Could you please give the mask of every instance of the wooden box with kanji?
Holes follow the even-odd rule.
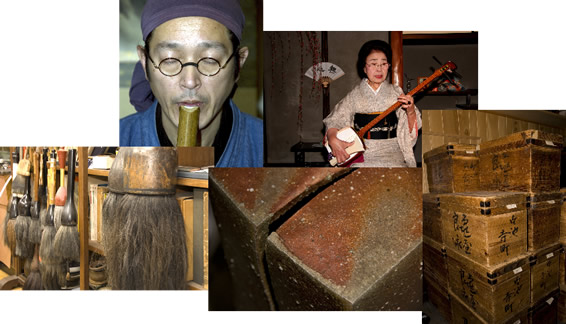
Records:
[[[467,305],[451,291],[449,297],[450,298],[452,314],[452,319],[449,323],[456,324],[511,324],[528,323],[528,308],[500,322],[490,322],[483,318]]]
[[[428,193],[423,195],[423,236],[435,241],[440,244],[443,244],[442,233],[442,226],[440,206],[438,194],[432,194]]]
[[[440,195],[440,207],[442,214],[443,239],[447,250],[456,252],[485,266],[493,266],[513,259],[527,251],[527,226],[526,193],[494,192],[471,192],[469,193],[457,193]]]
[[[486,267],[458,254],[448,252],[448,260],[450,292],[457,297],[487,323],[503,323],[510,319],[514,318],[530,307],[530,267],[528,255],[522,256],[508,262],[492,267]],[[454,312],[454,304],[452,304],[453,310],[453,320],[455,319]]]
[[[530,257],[531,269],[531,307],[533,307],[543,299],[555,291],[559,290],[559,262],[561,253],[563,250],[560,244],[558,244],[533,252],[529,252]]]
[[[445,193],[475,191],[479,190],[479,178],[478,174],[479,164],[479,159],[476,145],[453,143],[449,143],[436,148],[424,154],[424,159],[427,169],[427,177],[430,193]]]
[[[558,323],[559,296],[559,290],[557,289],[541,300],[535,305],[530,308],[528,314],[528,324],[547,324]]]
[[[425,236],[423,239],[423,270],[424,274],[431,276],[438,283],[443,286],[448,287],[448,270],[446,252],[444,246],[429,238]]]
[[[451,303],[448,290],[448,286],[443,284],[439,282],[434,278],[425,273],[423,277],[424,284],[424,288],[429,302],[435,306],[446,321],[451,322],[452,311],[451,310]]]
[[[528,236],[528,250],[533,251],[553,245],[559,242],[560,236],[560,219],[562,195],[559,191],[552,193],[531,193],[527,196]]]
[[[492,191],[548,192],[557,192],[560,188],[560,163],[563,140],[561,135],[543,132],[536,130],[528,130],[512,134],[498,139],[486,142],[480,144],[479,157],[479,176],[481,190]]]

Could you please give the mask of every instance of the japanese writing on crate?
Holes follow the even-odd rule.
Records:
[[[492,171],[494,171],[493,175],[495,176],[495,180],[497,184],[497,186],[501,186],[506,187],[510,186],[509,179],[512,169],[508,159],[510,155],[505,152],[500,155],[498,154],[492,154]]]
[[[552,262],[552,260],[548,260],[546,264],[546,268],[542,271],[541,276],[539,287],[546,291],[547,288],[547,282],[552,284],[552,279],[553,269],[551,268]]]
[[[476,309],[477,303],[475,298],[478,292],[474,284],[474,279],[472,274],[466,272],[462,269],[459,270],[461,285],[462,283],[461,296],[462,298],[467,301],[472,308]]]
[[[512,215],[511,220],[510,218],[509,222],[511,225],[510,227],[502,229],[498,237],[499,238],[499,242],[503,244],[500,245],[500,252],[505,253],[507,257],[509,255],[509,251],[508,250],[510,245],[508,241],[508,239],[510,239],[514,237],[517,237],[517,234],[519,230],[519,228],[516,223],[517,219],[516,215]]]
[[[504,303],[504,307],[505,313],[509,313],[513,312],[513,304],[515,300],[514,297],[519,296],[521,290],[523,286],[523,284],[519,281],[521,280],[521,276],[517,276],[514,280],[513,282],[513,286],[505,295],[503,299]]]
[[[468,184],[476,180],[478,175],[475,171],[475,168],[476,170],[478,166],[478,162],[477,160],[466,163],[464,163],[463,168],[464,166],[463,179],[463,183]]]
[[[452,237],[452,240],[455,247],[460,250],[467,254],[471,254],[472,243],[467,239],[470,239],[472,235],[468,224],[469,222],[467,215],[463,214],[460,217],[455,211],[452,217],[453,221],[454,231],[457,232],[456,237]],[[459,234],[463,235],[461,238]]]

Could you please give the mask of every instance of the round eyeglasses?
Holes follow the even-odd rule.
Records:
[[[234,51],[222,67],[219,61],[211,57],[206,57],[202,58],[197,62],[192,62],[182,63],[179,59],[175,58],[168,58],[164,59],[156,66],[154,62],[147,52],[147,55],[154,67],[160,71],[163,75],[172,77],[178,75],[182,70],[186,66],[194,66],[197,68],[198,72],[205,76],[213,76],[219,73],[221,69],[225,68],[235,53]]]
[[[384,63],[380,64],[374,63],[366,63],[366,66],[372,68],[381,70],[383,67],[383,69],[387,69],[389,67],[389,63]]]

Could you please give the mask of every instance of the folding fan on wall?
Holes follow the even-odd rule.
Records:
[[[310,67],[306,72],[305,75],[313,79],[322,83],[325,88],[333,81],[339,78],[344,75],[343,70],[335,64],[328,62],[322,62]]]

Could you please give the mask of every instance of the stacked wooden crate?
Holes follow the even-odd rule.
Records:
[[[439,172],[450,177],[466,177],[465,183],[479,182],[478,189],[466,192],[441,194],[437,196],[442,222],[443,243],[446,251],[449,277],[448,290],[452,311],[452,322],[500,323],[533,321],[539,318],[552,319],[557,317],[560,258],[563,250],[559,240],[561,197],[559,190],[560,155],[562,136],[535,131],[525,131],[480,144],[479,151],[479,163],[474,168],[478,176],[473,181],[469,172],[470,164],[450,165],[461,170],[449,170],[435,165],[439,159],[431,158],[430,153],[439,151],[437,149],[425,154],[429,187],[434,191],[435,183],[444,188],[447,180],[433,172]]]
[[[448,266],[445,244],[442,233],[442,222],[439,198],[441,194],[468,191],[478,190],[479,186],[478,168],[479,162],[477,149],[475,145],[450,143],[425,153],[424,158],[428,167],[427,172],[430,194],[423,194],[423,247],[424,283],[428,298],[432,304],[436,306],[442,315],[450,322],[452,318],[451,302],[449,293]]]
[[[557,294],[559,290],[559,262],[562,249],[560,242],[560,211],[561,207],[560,180],[560,169],[561,151],[563,144],[562,136],[534,130],[527,130],[498,139],[480,144],[480,186],[485,190],[518,191],[527,193],[528,254],[531,264],[531,282],[530,311],[529,316],[533,317],[535,313],[542,317],[541,311],[556,312]],[[545,314],[556,319],[556,314]]]

